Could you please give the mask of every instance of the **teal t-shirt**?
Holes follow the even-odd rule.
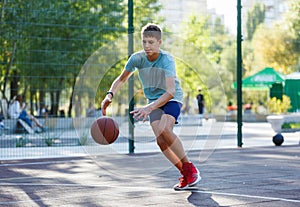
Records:
[[[144,51],[140,51],[133,54],[129,59],[126,65],[125,64],[125,69],[131,72],[133,72],[137,69],[143,87],[144,93],[147,99],[151,102],[156,100],[166,92],[166,77],[174,77],[175,81],[175,94],[173,100],[182,103],[183,95],[182,89],[181,89],[179,80],[177,79],[175,67],[175,62],[173,57],[165,51],[161,50],[159,56],[155,61],[149,61]]]

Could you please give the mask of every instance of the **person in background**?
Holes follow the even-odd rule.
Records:
[[[244,105],[244,113],[247,114],[251,114],[252,112],[252,107],[253,103],[251,102]]]
[[[0,129],[7,129],[9,128],[4,125],[4,121],[2,120],[4,120],[4,116],[3,115],[1,111],[0,116]]]
[[[8,112],[9,117],[12,119],[20,119],[22,120],[28,125],[32,128],[34,128],[34,125],[41,129],[41,131],[45,131],[45,129],[35,117],[27,112],[25,109],[26,108],[26,104],[27,103],[23,102],[23,97],[20,95],[18,95],[14,97],[9,105]]]
[[[47,118],[48,118],[49,112],[48,105],[44,105],[46,106],[42,107],[41,112],[41,116]]]
[[[233,113],[237,110],[237,106],[235,105],[233,105],[233,104],[230,100],[227,106],[227,111],[228,115],[230,115],[235,114]]]
[[[196,97],[197,98],[198,108],[198,113],[203,116],[205,103],[204,100],[204,95],[202,93],[202,89],[200,88],[198,88],[198,93]]]
[[[200,125],[202,125],[202,121],[205,107],[204,96],[202,93],[202,89],[199,86],[198,90],[198,93],[196,97],[197,101],[198,108],[198,112],[200,120]]]

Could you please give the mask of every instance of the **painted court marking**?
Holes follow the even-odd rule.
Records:
[[[281,198],[271,197],[261,196],[257,196],[242,194],[226,193],[219,192],[207,191],[196,190],[191,192],[196,192],[205,194],[209,194],[220,195],[227,196],[240,197],[249,198],[260,199],[271,200],[282,201],[296,203],[300,203],[300,200],[289,199]]]
[[[123,186],[103,185],[91,185],[71,184],[65,184],[61,183],[53,184],[40,184],[20,183],[0,183],[0,186],[58,186],[63,187],[61,186],[70,187],[101,187],[116,188],[131,189],[135,189],[147,191],[152,190],[159,190],[168,191],[172,190],[173,192],[173,189],[166,188],[162,188],[158,189],[159,188],[154,188],[135,186],[137,187]],[[220,195],[225,196],[240,197],[245,198],[262,199],[267,200],[280,201],[294,203],[300,203],[300,200],[292,199],[279,198],[275,197],[259,196],[243,194],[228,193],[224,192],[206,191],[200,190],[194,189],[196,190],[191,190],[191,192],[195,192],[205,194]],[[0,204],[17,203],[19,202],[0,202]],[[179,193],[181,192],[179,191],[175,191]],[[187,192],[186,190],[183,192]]]

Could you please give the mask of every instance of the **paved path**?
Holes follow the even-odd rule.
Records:
[[[236,148],[237,144],[237,123],[233,122],[216,122],[212,119],[208,121],[203,121],[203,126],[193,125],[180,125],[175,127],[175,131],[181,138],[186,149],[189,150],[210,150],[209,152],[201,154],[201,159],[204,160],[215,148]],[[98,146],[90,137],[87,145],[81,146],[57,147],[44,147],[0,148],[0,160],[7,160],[35,158],[43,158],[69,156],[80,156],[88,154],[124,154],[128,153],[128,127],[128,123],[120,124],[120,136],[114,144],[107,146]],[[270,124],[265,122],[255,123],[250,123],[244,122],[242,127],[244,148],[258,147],[263,146],[274,146],[272,138],[275,134]],[[159,148],[157,147],[153,133],[148,123],[142,123],[140,122],[136,124],[135,131],[135,153],[146,153],[159,152]],[[31,139],[40,139],[40,142],[44,142],[44,139],[48,137],[55,137],[60,136],[62,143],[66,139],[78,140],[81,134],[85,135],[89,133],[89,129],[84,128],[77,131],[75,130],[68,130],[61,132],[54,132],[43,134],[37,134]],[[283,133],[285,139],[283,145],[294,145],[299,144],[300,136],[300,132],[296,132],[292,133]],[[14,140],[18,138],[10,138]]]

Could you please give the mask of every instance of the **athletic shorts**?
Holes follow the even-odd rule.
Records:
[[[176,101],[169,101],[163,106],[156,109],[149,114],[150,122],[151,124],[153,121],[160,120],[162,115],[164,114],[168,114],[174,117],[176,122],[175,121],[176,125],[178,123],[177,120],[180,114],[181,109],[182,105],[182,104]]]

